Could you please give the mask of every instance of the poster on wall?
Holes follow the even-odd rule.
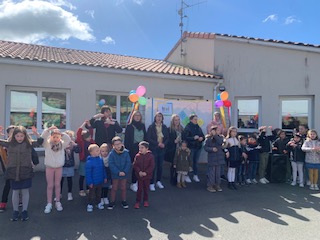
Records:
[[[145,123],[147,128],[153,121],[155,113],[159,112],[163,113],[164,117],[164,122],[169,128],[172,114],[176,114],[180,116],[181,122],[184,128],[189,121],[189,116],[192,114],[196,114],[198,117],[198,124],[202,129],[205,135],[206,133],[206,127],[208,123],[212,121],[212,102],[205,100],[180,100],[170,99],[152,98],[148,98],[145,111]]]

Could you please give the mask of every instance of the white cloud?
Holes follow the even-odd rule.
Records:
[[[96,39],[92,34],[92,30],[88,24],[83,22],[79,21],[77,16],[73,15],[74,14],[65,10],[60,6],[64,6],[75,9],[74,7],[66,1],[60,0],[50,0],[50,2],[41,0],[23,0],[18,2],[14,2],[11,0],[5,0],[0,5],[0,39],[29,43],[38,43],[50,39],[48,40],[58,39],[66,41],[70,38],[76,38],[85,41],[93,41]]]
[[[141,5],[143,4],[145,0],[129,0],[136,4]],[[125,2],[125,0],[116,0],[116,5],[119,5]]]
[[[115,40],[110,37],[111,36],[106,36],[105,39],[101,40],[103,43],[107,44],[111,44],[115,45]]]
[[[133,2],[139,5],[142,5],[144,2],[144,0],[133,0]]]
[[[286,25],[291,24],[296,22],[299,23],[302,21],[298,19],[294,16],[290,16],[285,19],[285,23]]]
[[[85,13],[91,17],[93,20],[94,18],[95,11],[93,10],[86,10]]]
[[[71,10],[76,10],[76,7],[70,3],[66,1],[62,0],[49,0],[50,3],[57,6],[63,6],[69,8]]]
[[[278,18],[279,17],[275,14],[271,14],[273,15],[270,15],[262,21],[264,23],[268,21],[277,22]]]

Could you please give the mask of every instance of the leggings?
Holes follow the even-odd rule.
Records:
[[[53,187],[55,190],[55,196],[58,202],[59,200],[60,202],[60,196],[61,186],[60,186],[62,175],[62,167],[58,168],[56,168],[46,167],[46,171],[47,189],[47,203],[52,203]]]
[[[71,193],[72,191],[72,186],[73,184],[72,177],[67,177],[68,187],[68,193]],[[64,179],[64,177],[62,177],[61,180],[61,193],[62,191]]]
[[[228,182],[235,182],[235,172],[236,168],[232,168],[230,167],[229,166],[227,175],[228,177]]]
[[[22,211],[26,211],[28,209],[29,199],[29,188],[25,188],[27,189],[21,189],[13,190],[12,193],[12,198],[13,210],[15,211],[19,211],[19,194],[21,190],[22,200]]]
[[[297,172],[299,175],[299,182],[300,184],[303,183],[304,176],[303,175],[303,164],[304,166],[303,162],[297,162],[291,161],[292,168],[292,172],[293,182],[296,182],[297,178]]]

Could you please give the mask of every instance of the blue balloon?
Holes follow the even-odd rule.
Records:
[[[129,93],[129,95],[132,94],[136,93],[136,90],[131,90]]]
[[[217,100],[221,100],[221,97],[219,93],[217,96]]]

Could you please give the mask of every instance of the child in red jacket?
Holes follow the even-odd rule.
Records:
[[[143,141],[139,143],[139,151],[136,155],[133,164],[134,171],[136,175],[138,182],[138,188],[136,198],[136,202],[134,206],[135,209],[139,209],[142,195],[142,193],[144,193],[143,200],[144,204],[144,208],[149,206],[148,199],[148,194],[150,182],[151,178],[152,179],[155,163],[154,158],[152,154],[149,150],[149,143],[145,141]]]

